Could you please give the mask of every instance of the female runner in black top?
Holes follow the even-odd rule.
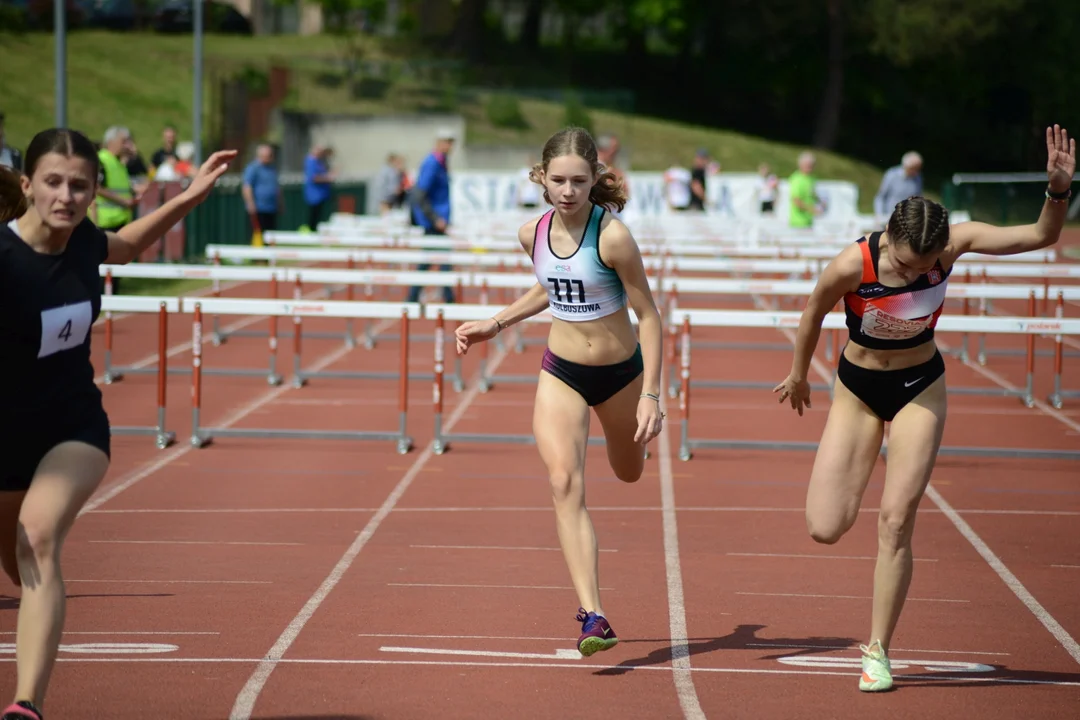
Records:
[[[99,264],[128,264],[205,199],[236,153],[230,150],[212,154],[184,193],[116,233],[99,230],[86,216],[98,183],[99,161],[91,140],[69,129],[49,129],[35,136],[26,151],[23,174],[0,173],[0,378],[0,438],[5,446],[0,471],[0,565],[21,591],[16,641],[17,681],[14,703],[3,711],[0,720],[38,720],[61,637],[65,610],[65,591],[60,565],[61,547],[79,511],[105,477],[110,457],[110,429],[90,359],[91,327],[101,308]]]

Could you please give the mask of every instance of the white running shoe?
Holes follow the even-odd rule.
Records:
[[[891,689],[893,685],[890,662],[879,640],[875,640],[870,646],[860,645],[860,649],[862,653],[862,672],[859,684],[859,689],[864,692],[881,692]]]

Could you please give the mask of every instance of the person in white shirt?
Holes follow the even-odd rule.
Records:
[[[768,164],[762,163],[759,167],[759,174],[761,177],[758,193],[760,205],[760,210],[763,215],[773,215],[775,211],[775,203],[777,196],[779,180],[776,175],[772,173]]]
[[[680,212],[688,209],[691,202],[691,188],[692,174],[690,170],[679,166],[673,166],[664,173],[665,195],[669,209]]]

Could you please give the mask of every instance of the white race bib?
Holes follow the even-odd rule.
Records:
[[[885,312],[878,308],[868,304],[863,312],[861,327],[862,333],[869,337],[884,340],[905,340],[916,336],[928,328],[933,315],[912,320],[897,318]]]
[[[89,301],[43,310],[41,317],[41,341],[38,359],[80,346],[86,339],[92,324],[92,307]]]

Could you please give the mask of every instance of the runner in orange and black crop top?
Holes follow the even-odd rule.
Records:
[[[897,204],[883,233],[875,233],[846,247],[823,271],[801,317],[790,375],[774,390],[801,415],[810,405],[808,374],[824,316],[843,300],[850,337],[839,360],[833,396],[808,486],[806,520],[812,539],[829,545],[838,541],[855,523],[866,486],[880,453],[885,422],[891,422],[888,460],[880,506],[877,559],[868,645],[862,645],[862,671],[858,687],[866,693],[887,690],[894,684],[887,652],[910,584],[912,569],[911,543],[916,509],[931,475],[942,437],[946,415],[945,363],[934,341],[934,328],[943,306],[949,272],[963,253],[1014,255],[1051,246],[1058,240],[1065,219],[1076,162],[1076,145],[1062,127],[1046,128],[1048,187],[1039,221],[1023,226],[997,227],[975,221],[950,226],[947,211],[939,204],[914,196]]]

